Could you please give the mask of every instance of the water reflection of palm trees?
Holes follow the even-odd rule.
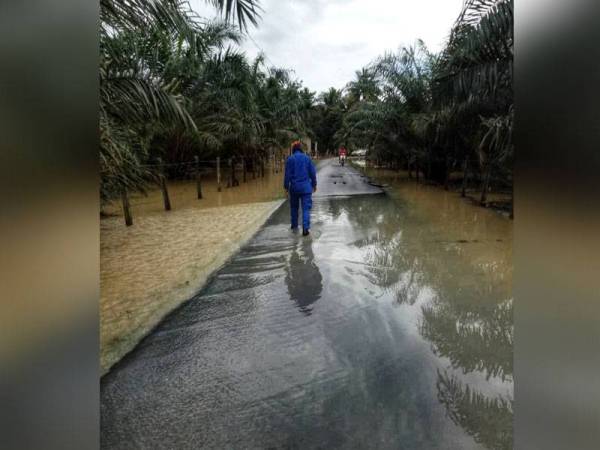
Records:
[[[438,371],[437,387],[439,400],[445,407],[452,421],[461,427],[479,443],[490,449],[507,450],[512,448],[513,441],[512,434],[513,406],[512,400],[501,397],[490,398],[462,383],[454,376],[449,375],[444,371]]]
[[[320,299],[323,287],[322,280],[322,276],[318,267],[314,260],[314,254],[312,248],[312,243],[310,239],[301,239],[294,248],[285,269],[286,274],[285,279],[289,294],[291,298],[296,304],[299,310],[307,315],[311,315],[313,310],[313,304]]]
[[[404,245],[401,231],[391,236],[382,235],[378,233],[371,237],[355,243],[356,247],[363,248],[365,260],[368,264],[364,274],[370,282],[380,287],[385,291],[391,293],[399,304],[407,304],[412,305],[417,301],[420,291],[425,284],[423,280],[423,269],[421,259],[401,249]]]
[[[482,311],[457,311],[446,304],[435,302],[431,305],[422,307],[422,322],[420,328],[421,335],[431,342],[435,353],[441,356],[449,358],[453,367],[462,369],[463,373],[475,371],[485,373],[487,380],[491,377],[497,377],[503,381],[512,380],[513,366],[513,313],[512,300],[510,299],[494,306],[488,314],[482,314]]]
[[[421,228],[417,217],[410,217],[390,199],[356,199],[344,203],[345,211],[337,210],[338,215],[344,212],[357,229],[364,229],[367,235],[352,244],[362,250],[365,264],[362,274],[371,283],[389,293],[399,305],[414,306],[424,289],[434,294],[417,306],[421,311],[419,329],[421,335],[430,342],[434,353],[440,357],[448,358],[452,367],[464,373],[480,372],[488,379],[493,378],[512,383],[513,329],[513,302],[503,283],[503,274],[468,268],[458,252],[452,251],[451,247],[439,245],[429,234],[431,230]],[[438,373],[437,391],[440,401],[446,408],[450,417],[477,441],[488,448],[510,448],[512,444],[512,399],[501,396],[486,396],[454,375],[449,377],[445,371]],[[488,262],[495,267],[496,260]],[[436,230],[443,237],[444,231]]]

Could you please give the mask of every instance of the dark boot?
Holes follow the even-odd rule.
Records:
[[[309,235],[310,234],[308,229],[303,229],[302,235],[305,236]]]

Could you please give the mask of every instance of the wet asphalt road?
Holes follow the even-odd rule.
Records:
[[[477,448],[507,442],[505,421],[513,419],[504,409],[475,411],[467,427],[453,413],[468,414],[482,402],[468,400],[479,389],[496,393],[506,390],[502,382],[488,383],[513,369],[498,354],[507,349],[503,342],[483,342],[480,348],[493,349],[493,367],[481,354],[453,357],[457,349],[442,354],[432,351],[433,342],[453,330],[453,324],[424,323],[434,332],[424,333],[423,307],[434,300],[436,289],[460,292],[460,301],[479,294],[455,283],[456,273],[435,266],[436,257],[420,257],[429,250],[419,243],[421,224],[407,222],[405,210],[351,167],[339,168],[336,159],[319,163],[317,195],[314,200],[311,235],[305,238],[289,229],[289,204],[284,203],[245,247],[209,281],[206,288],[171,314],[101,381],[101,446],[106,449],[157,448],[361,448],[446,449]],[[486,412],[493,424],[479,423],[477,417]],[[479,308],[476,313],[484,317],[498,313]],[[479,364],[476,369],[464,370],[473,358]],[[475,389],[463,394],[466,381]]]
[[[322,197],[337,196],[363,195],[370,194],[381,194],[384,192],[378,187],[371,185],[368,179],[357,171],[349,166],[349,163],[343,167],[338,164],[337,160],[332,159],[323,161],[318,164],[318,189],[314,196],[316,198]]]

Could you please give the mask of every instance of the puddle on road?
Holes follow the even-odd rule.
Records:
[[[389,184],[387,196],[355,198],[321,205],[323,242],[315,241],[317,249],[322,245],[330,249],[314,252],[345,263],[342,268],[323,275],[367,290],[370,296],[380,302],[389,302],[397,307],[398,320],[405,322],[407,329],[413,329],[430,347],[435,358],[436,388],[438,399],[453,422],[485,448],[512,448],[513,386],[512,221],[496,212],[469,204],[455,194],[431,186],[417,185],[408,181],[377,178]],[[336,233],[327,235],[327,229],[335,229]],[[320,263],[321,268],[337,265]],[[369,283],[359,282],[360,277]]]

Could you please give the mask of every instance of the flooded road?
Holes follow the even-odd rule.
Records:
[[[279,208],[260,231],[197,295],[165,319],[160,326],[101,380],[101,442],[103,448],[374,448],[441,449],[512,448],[512,314],[511,269],[512,233],[509,221],[485,209],[473,207],[440,190],[395,184],[384,194],[353,169],[331,161],[320,162],[318,195],[314,197],[312,236],[305,238],[289,230],[288,203]]]

